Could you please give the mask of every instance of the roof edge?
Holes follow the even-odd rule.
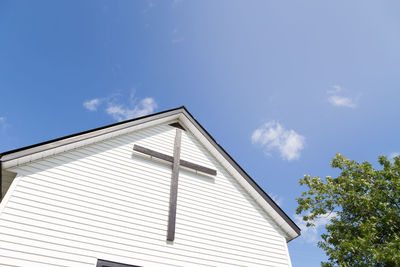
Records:
[[[184,106],[180,106],[180,107],[175,108],[155,113],[144,116],[131,119],[99,127],[89,130],[87,130],[80,132],[72,134],[42,142],[27,146],[11,150],[3,152],[0,153],[0,159],[1,161],[2,157],[8,155],[34,148],[50,144],[55,142],[62,141],[66,139],[72,138],[97,131],[106,129],[125,124],[131,122],[137,121],[152,117],[161,115],[172,112],[182,110],[180,109],[187,111],[187,110]]]
[[[247,173],[226,151],[194,117],[187,109],[184,105],[179,107],[175,108],[136,118],[119,122],[72,134],[27,146],[7,151],[0,153],[0,161],[4,161],[3,156],[11,157],[9,159],[5,159],[5,161],[20,158],[35,153],[40,152],[57,147],[54,143],[60,142],[59,147],[68,144],[61,141],[68,140],[72,143],[82,140],[78,138],[78,137],[129,123],[134,122],[143,123],[139,121],[145,122],[154,120],[181,113],[183,113],[203,135],[216,149],[255,190],[283,219],[298,235],[287,242],[292,240],[300,235],[300,229],[280,207],[275,202]],[[22,154],[23,151],[35,149],[37,147],[40,151],[33,151],[30,153]],[[119,128],[114,130],[109,129],[111,132],[120,130],[124,128]],[[91,139],[91,136],[86,137]],[[126,127],[132,127],[130,125]],[[76,140],[70,140],[75,138]],[[43,149],[39,149],[41,146]]]
[[[250,176],[226,151],[208,132],[194,117],[185,107],[182,107],[188,115],[187,117],[192,120],[192,121],[208,140],[209,138],[211,142],[216,148],[231,164],[246,180],[263,198],[291,227],[298,235],[297,238],[301,233],[300,229],[296,224],[276,203]],[[295,238],[291,239],[292,240]]]

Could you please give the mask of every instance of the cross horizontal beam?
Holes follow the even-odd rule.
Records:
[[[173,163],[174,159],[173,157],[153,150],[140,146],[135,144],[133,150],[150,156],[159,159],[172,163]],[[217,171],[213,169],[206,167],[193,163],[184,160],[180,160],[180,166],[195,170],[204,173],[215,176],[217,173]]]

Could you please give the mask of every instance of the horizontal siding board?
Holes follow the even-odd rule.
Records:
[[[96,152],[100,151],[98,149],[108,149],[112,146],[113,146],[117,149],[115,151],[117,151],[132,152],[134,143],[133,143],[126,145],[119,145],[113,141],[109,140],[111,141],[107,141],[100,143],[96,146],[85,147],[89,150],[94,149],[98,150]],[[189,157],[182,157],[180,158],[191,162],[195,162],[198,164],[203,165],[210,168],[215,168],[215,165],[216,161],[212,159],[212,161],[208,161],[202,157],[194,153]],[[115,152],[113,151],[109,151],[101,150],[105,153],[109,153]],[[160,150],[156,148],[155,151],[160,152],[162,152]],[[165,153],[163,154],[171,155],[173,155],[169,153]],[[142,156],[143,155],[138,154],[138,156]],[[149,148],[148,145],[147,148]],[[102,155],[101,152],[100,155]]]
[[[217,176],[213,178],[197,175],[193,171],[180,170],[176,230],[176,241],[172,244],[166,243],[169,191],[171,176],[171,165],[137,155],[132,150],[134,143],[172,156],[175,130],[172,126],[161,125],[120,136],[42,159],[14,168],[22,177],[0,217],[0,236],[4,235],[6,241],[15,245],[15,251],[30,244],[28,240],[32,238],[32,252],[36,247],[37,257],[45,257],[46,244],[56,252],[58,264],[68,255],[83,262],[93,262],[95,256],[108,255],[110,260],[148,266],[161,266],[166,262],[173,266],[288,266],[288,257],[282,231],[255,201],[198,141],[189,131],[182,134],[182,159],[217,170]],[[16,262],[27,260],[21,255],[12,259]],[[29,232],[29,237],[24,237],[23,232]],[[87,251],[79,252],[80,247]]]
[[[248,247],[254,250],[254,249],[266,247],[272,247],[274,244],[280,246],[279,242],[272,239],[267,243],[261,240],[255,240],[254,238],[248,239],[249,232],[245,233],[236,231],[234,234],[227,236],[229,237],[224,236],[225,230],[221,234],[219,231],[216,224],[209,224],[210,228],[206,228],[204,224],[193,229],[193,222],[181,220],[179,229],[182,233],[182,237],[188,236],[189,237],[193,237],[197,240],[200,238],[214,242],[223,243],[227,242],[240,243],[242,247]],[[55,212],[51,210],[46,210],[46,216],[52,216],[54,217],[83,223],[87,221],[91,222],[102,223],[105,221],[95,220],[95,219],[84,214],[75,214]],[[151,221],[144,219],[138,214],[138,221],[135,226],[145,232],[153,232],[159,236],[165,234],[165,228],[159,229],[155,226],[146,229],[145,226],[149,226]],[[22,210],[24,206],[30,208],[30,213],[35,212],[41,212],[39,210],[25,201],[18,200],[17,202],[11,202],[9,206],[13,207],[13,213],[17,210]],[[120,221],[115,222],[106,220],[109,226],[114,226],[131,227],[131,225],[127,225]],[[207,233],[213,234],[208,236]],[[164,223],[164,221],[160,221],[160,223]],[[251,240],[251,244],[247,242]]]
[[[42,262],[39,262],[31,260],[16,258],[11,255],[10,254],[8,250],[2,251],[0,247],[0,262],[4,264],[0,265],[3,267],[19,267],[23,266],[36,267],[57,267],[57,266]]]
[[[78,248],[75,252],[68,251],[65,246],[57,244],[50,244],[30,239],[25,236],[27,235],[19,236],[8,234],[0,234],[0,247],[8,250],[21,252],[28,251],[33,254],[37,255],[41,255],[45,256],[49,258],[48,263],[57,264],[91,264],[93,257],[91,257],[81,249],[79,252]]]
[[[17,198],[11,199],[12,203],[18,203],[22,205],[29,206],[33,209],[35,204],[40,203],[42,209],[46,210],[48,213],[51,212],[62,214],[65,216],[68,214],[84,219],[97,220],[97,221],[102,220],[111,225],[125,225],[129,227],[130,222],[129,217],[133,219],[136,217],[121,215],[108,215],[110,214],[102,215],[101,209],[96,210],[67,203],[60,202],[53,199],[47,199],[34,195],[29,199],[22,197],[23,193],[19,197],[16,193]],[[259,244],[260,245],[265,244],[261,235],[252,236],[250,227],[247,232],[243,231],[233,231],[225,227],[220,227],[217,220],[214,224],[206,224],[202,222],[192,231],[199,231],[205,234],[210,233],[230,234],[229,238],[237,237],[241,242],[250,240]],[[181,228],[190,230],[196,221],[188,221],[183,218],[178,225]],[[136,221],[139,223],[143,221],[144,225],[148,225],[149,222],[142,219],[138,213],[133,215],[141,219]],[[272,238],[272,236],[270,241],[276,240],[277,243],[280,238]],[[197,221],[201,221],[201,217],[199,217]],[[272,234],[268,232],[263,235]],[[177,216],[181,216],[180,212]],[[29,203],[33,201],[36,203]],[[164,227],[161,224],[160,227]]]
[[[233,256],[229,258],[220,256],[217,261],[213,255],[207,254],[203,251],[192,249],[193,251],[188,250],[189,246],[184,246],[185,249],[180,248],[179,245],[173,247],[171,246],[160,246],[152,244],[140,242],[140,240],[130,240],[125,237],[121,237],[113,236],[111,239],[109,236],[102,233],[90,233],[90,237],[87,237],[87,233],[82,230],[52,225],[46,228],[49,236],[59,237],[63,237],[66,239],[74,241],[81,242],[81,247],[87,244],[96,244],[107,247],[107,248],[120,249],[133,254],[141,254],[147,256],[148,258],[150,251],[153,258],[163,258],[173,262],[172,256],[178,260],[191,264],[195,263],[203,265],[211,265],[225,262],[236,266],[239,262],[233,258],[236,258]],[[35,232],[35,228],[30,225],[35,225],[35,221],[27,220],[25,221],[30,223],[26,229]]]
[[[243,218],[246,217],[247,212],[240,213],[240,209],[233,207],[228,203],[224,203],[220,204],[210,198],[204,198],[186,194],[186,190],[182,195],[182,200],[185,204],[189,203],[189,209],[191,205],[196,205],[201,207],[203,202],[206,209],[206,201],[214,201],[214,207],[216,213],[220,212],[228,211],[232,211],[232,214],[241,215]],[[82,194],[88,195],[93,194],[93,195],[89,197],[100,198],[99,194],[103,193],[100,191],[89,192],[86,190],[80,192],[74,188],[69,187],[68,190],[73,193],[80,197],[86,197]],[[43,186],[47,188],[57,188],[57,183],[49,183]],[[167,192],[163,192],[165,193],[159,195],[164,199],[164,200],[168,198]],[[37,180],[31,182],[33,187],[39,179],[35,179]],[[107,195],[111,195],[119,192],[107,192]],[[62,188],[58,187],[59,190],[64,190],[67,188]],[[132,196],[132,193],[126,196],[129,200],[129,196]],[[110,198],[112,200],[118,200],[114,198]],[[260,227],[260,229],[264,229],[266,227]],[[141,190],[142,192],[147,190]],[[87,189],[88,187],[84,188]]]
[[[232,259],[238,259],[242,258],[250,257],[254,260],[265,260],[268,255],[271,259],[276,258],[276,255],[270,252],[269,253],[265,251],[263,253],[255,254],[252,250],[248,251],[239,250],[239,253],[235,253],[230,249],[221,247],[217,250],[204,246],[199,245],[197,242],[182,242],[182,240],[175,243],[175,248],[176,250],[192,252],[203,258],[208,255],[214,252],[222,253],[220,254],[224,255],[220,258],[225,258],[225,260]],[[135,233],[123,232],[118,235],[113,233],[114,227],[113,230],[102,229],[100,230],[95,227],[91,227],[77,228],[70,225],[63,227],[63,222],[58,220],[58,223],[54,223],[54,221],[47,221],[43,223],[34,222],[29,219],[25,220],[31,222],[30,225],[31,225],[46,226],[47,224],[47,228],[56,229],[60,231],[69,231],[70,227],[78,230],[73,233],[79,236],[83,232],[88,232],[96,234],[101,236],[105,234],[109,237],[111,234],[113,240],[122,240],[126,239],[135,242],[139,242],[148,246],[152,244],[149,242],[150,238],[146,237],[140,237]],[[151,250],[156,250],[161,246],[151,246]],[[164,243],[162,239],[158,239],[158,243]],[[13,219],[13,216],[7,216],[6,219]],[[276,261],[279,262],[279,259]]]
[[[66,250],[77,248],[89,255],[93,255],[92,261],[100,256],[108,255],[117,256],[122,256],[128,259],[136,259],[145,258],[148,263],[157,265],[161,267],[164,263],[151,255],[141,254],[131,249],[126,250],[120,247],[110,246],[108,242],[103,242],[96,240],[93,242],[89,242],[85,239],[75,235],[71,237],[68,233],[56,232],[49,228],[40,227],[36,227],[27,224],[23,224],[24,230],[19,229],[14,225],[18,226],[22,224],[16,223],[13,225],[7,227],[7,232],[15,236],[22,237],[24,236],[28,239],[38,240],[52,244],[62,244]],[[181,263],[172,261],[164,264],[170,266],[183,266],[184,263]],[[0,229],[4,229],[4,227],[0,223]],[[70,257],[73,257],[74,253],[70,253]],[[70,264],[66,266],[71,266],[71,262]]]
[[[53,185],[45,186],[38,186],[35,184],[29,184],[22,182],[18,190],[23,190],[22,195],[31,195],[46,196],[46,192],[52,195],[48,202],[60,200],[79,205],[85,204],[86,207],[92,210],[97,210],[113,214],[115,210],[119,210],[123,216],[130,217],[129,214],[135,213],[135,210],[129,207],[129,204],[122,202],[115,204],[111,203],[116,201],[112,198],[111,201],[107,201],[107,198],[101,197],[95,194],[89,197],[84,195],[84,192],[75,192],[71,189],[67,192],[61,188],[57,188]],[[197,218],[203,221],[208,221],[209,218],[203,219],[204,212],[197,216],[193,209],[188,205],[182,206],[181,204],[179,211],[183,214],[190,214],[191,217]],[[162,206],[153,206],[154,210],[153,214],[162,209],[164,210],[164,216],[167,216],[167,207],[165,202],[161,202]],[[261,234],[265,234],[268,229],[266,228],[260,228],[260,230],[249,227],[247,229],[251,228],[251,232],[256,231]],[[231,229],[226,230],[237,230],[237,221],[231,224]],[[269,235],[275,236],[280,240],[280,236],[274,232],[268,232]],[[137,202],[138,204],[139,198],[134,201],[130,201],[130,203]],[[144,199],[143,204],[144,205],[149,204]],[[184,198],[180,202],[187,202]],[[125,205],[125,207],[118,207],[118,205]],[[159,217],[159,219],[164,220],[164,217]],[[226,227],[230,224],[223,223]],[[95,202],[97,196],[99,201]],[[142,210],[141,212],[146,212],[146,210]],[[222,219],[216,219],[220,222]],[[195,201],[192,205],[196,205]]]
[[[160,240],[164,241],[165,230],[161,231],[151,228],[139,230],[144,227],[130,228],[125,226],[104,224],[106,223],[103,222],[78,218],[71,216],[62,216],[52,214],[48,214],[46,216],[32,212],[33,211],[28,212],[21,210],[14,206],[14,209],[9,213],[3,215],[3,219],[14,220],[21,218],[22,220],[31,219],[45,223],[52,223],[58,225],[81,229],[86,229],[79,225],[81,224],[91,229],[99,229],[99,231],[109,231],[110,225],[115,232],[109,235],[119,234],[122,235],[129,235],[133,234],[151,239]],[[243,240],[222,240],[222,238],[218,239],[216,234],[213,234],[206,236],[193,230],[188,229],[186,230],[181,230],[182,235],[178,240],[179,243],[189,244],[194,247],[205,245],[205,247],[209,247],[211,244],[216,247],[232,249],[235,251],[242,251],[246,252],[250,251],[255,254],[265,256],[266,251],[281,254],[283,253],[279,246],[281,244],[278,242],[274,244],[267,243],[262,245],[250,244],[243,242]]]
[[[167,179],[162,179],[164,178],[159,176],[161,175],[165,175],[166,178],[169,174],[170,176],[170,170],[168,169],[165,170],[168,172],[161,174],[162,173],[157,173],[156,180],[161,184],[169,184],[169,178]],[[225,186],[225,192],[223,187],[218,191],[216,191],[217,190],[220,188],[219,184],[215,184],[214,186],[213,184],[213,192],[214,190],[217,192],[215,193],[225,193],[225,196],[229,188],[226,188]],[[85,167],[84,163],[81,163],[81,166],[83,166],[86,168],[90,168],[91,165],[93,167],[97,165],[95,165],[89,162],[88,163]],[[190,172],[183,172],[182,171],[181,176],[189,173],[190,175]],[[153,173],[147,173],[146,178],[150,178],[149,175]],[[105,160],[104,164],[106,164],[108,160],[104,159]],[[190,181],[186,184],[191,184]],[[127,172],[127,174],[132,172],[132,169],[131,172]],[[198,184],[201,186],[202,186],[202,184]],[[237,193],[235,189],[234,191],[236,193]],[[237,200],[237,196],[236,195],[236,200]],[[232,200],[235,199],[235,198],[232,198]],[[260,211],[262,210],[258,208]],[[128,178],[130,178],[129,175]],[[218,178],[219,177],[215,178],[218,179]],[[201,192],[202,191],[198,192],[201,193]],[[98,165],[101,166],[103,165]],[[191,176],[186,176],[189,177]]]
[[[125,188],[122,186],[123,182],[119,186],[114,186],[115,182],[109,181],[109,179],[101,183],[100,182],[100,176],[96,176],[98,179],[93,179],[87,176],[86,175],[85,180],[91,180],[89,181],[85,181],[76,177],[70,177],[74,178],[74,185],[85,184],[85,186],[92,187],[100,188],[101,190],[105,189],[101,187],[101,186],[108,185],[108,188],[112,188],[118,190],[122,193],[126,193],[130,194],[129,190],[134,190],[135,188],[130,187],[126,184]],[[186,188],[186,183],[180,186],[185,188],[185,193],[192,192],[193,197],[201,199],[203,198],[213,199],[213,202],[217,203],[219,199],[224,201],[219,202],[223,205],[229,204],[228,209],[231,207],[237,207],[237,209],[241,210],[245,213],[244,206],[235,206],[236,203],[232,203],[229,199],[224,199],[218,196],[220,194],[214,194],[206,193],[206,191],[199,188],[201,190],[192,189],[189,184]],[[69,182],[63,182],[63,178],[66,178],[61,174],[56,174],[55,173],[51,175],[36,175],[34,174],[29,176],[37,180],[41,180],[39,177],[49,178],[54,177],[58,179],[47,179],[48,183],[60,184],[64,184]],[[142,183],[148,187],[140,186],[143,191],[149,190],[155,193],[168,194],[168,189],[166,183],[164,187],[157,186],[153,185],[147,185],[145,182]],[[69,171],[70,175],[72,175],[72,171]],[[100,183],[99,187],[96,185]],[[51,171],[47,172],[51,174]],[[153,186],[153,190],[150,189]]]
[[[41,182],[45,184],[45,186],[58,185],[65,186],[64,190],[65,189],[71,189],[83,186],[87,188],[95,188],[100,190],[104,190],[104,186],[114,189],[119,190],[120,194],[128,193],[129,196],[133,192],[128,190],[134,190],[134,188],[127,186],[124,187],[120,186],[114,186],[114,183],[105,181],[97,186],[100,179],[91,179],[95,182],[89,181],[84,181],[81,179],[75,177],[70,177],[73,179],[65,180],[65,176],[58,174],[54,174],[50,175],[46,174],[38,175],[39,174],[34,174],[29,176],[33,178],[31,183],[36,183]],[[185,193],[188,194],[189,190],[194,199],[203,199],[207,200],[212,199],[214,203],[221,203],[221,205],[230,205],[226,208],[234,207],[239,210],[245,207],[236,207],[235,204],[230,201],[225,199],[222,201],[218,202],[218,194],[213,198],[214,195],[210,194],[205,194],[204,190],[191,190],[192,188],[188,187],[186,188],[184,184],[180,186],[185,188]],[[165,185],[165,189],[161,191],[161,187],[157,187],[153,186],[153,193],[159,194],[167,197],[168,191],[167,185]],[[151,186],[145,187],[141,186],[142,191],[151,190]],[[58,179],[47,179],[53,177]],[[74,183],[71,185],[70,181]],[[71,176],[72,172],[69,172]],[[88,177],[85,178],[88,179]]]
[[[80,266],[84,265],[86,266],[90,266],[90,264],[86,264],[82,262],[76,261],[70,258],[58,258],[48,255],[50,251],[47,251],[47,256],[44,248],[41,250],[34,247],[25,246],[11,243],[5,244],[0,241],[0,256],[5,256],[16,259],[28,259],[33,262],[50,264],[52,266],[65,266],[67,267],[72,265],[75,266]],[[25,266],[30,266],[29,264]]]
[[[184,185],[188,179],[181,179],[181,183],[180,186],[184,186]],[[239,214],[246,214],[246,210],[243,209],[243,212]],[[257,226],[252,222],[254,221],[249,222],[254,226],[252,227]],[[265,223],[263,224],[261,224],[260,227],[265,227]],[[201,191],[197,191],[199,196],[201,195]],[[230,204],[229,203],[228,210],[231,205],[232,204]],[[167,186],[169,185],[164,185]],[[261,214],[263,213],[258,213]]]

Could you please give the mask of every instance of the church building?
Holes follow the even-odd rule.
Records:
[[[0,154],[0,200],[0,266],[47,267],[63,266],[72,267],[189,266],[291,266],[287,243],[300,235],[300,229],[191,115],[184,106],[154,114],[125,121],[18,149]]]

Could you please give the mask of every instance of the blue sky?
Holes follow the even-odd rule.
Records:
[[[104,125],[136,116],[185,105],[194,116],[260,185],[263,189],[277,200],[288,215],[295,219],[296,199],[304,189],[297,184],[304,174],[323,176],[338,174],[329,165],[330,159],[338,152],[357,161],[367,160],[375,163],[378,155],[389,155],[400,151],[399,101],[400,97],[400,22],[398,1],[190,1],[186,0],[174,1],[0,1],[0,152]],[[326,220],[321,220],[319,229],[305,231],[303,236],[288,244],[294,266],[318,266],[320,261],[325,259],[324,254],[315,244]]]

